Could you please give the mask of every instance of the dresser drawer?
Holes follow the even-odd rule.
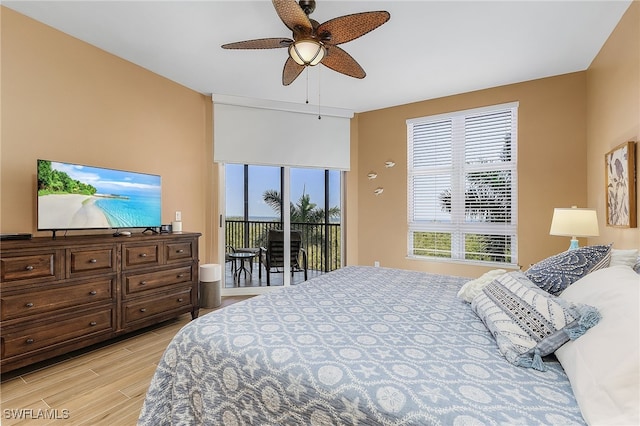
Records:
[[[70,272],[70,276],[88,273],[101,273],[116,272],[116,251],[115,247],[110,247],[87,250],[68,249]]]
[[[55,320],[40,326],[34,326],[13,331],[3,332],[2,341],[2,357],[6,358],[23,354],[45,348],[84,336],[107,330],[113,330],[112,317],[112,309],[106,307],[105,309],[88,312],[69,318]]]
[[[32,255],[11,257],[0,258],[1,282],[38,278],[43,278],[47,277],[55,279],[55,252],[45,253]]]
[[[160,243],[143,245],[130,246],[132,245],[123,245],[123,268],[126,269],[133,267],[144,266],[152,266],[160,264]]]
[[[192,259],[193,255],[192,242],[177,242],[175,243],[166,243],[166,258],[167,262],[178,261],[188,259]]]
[[[124,317],[125,327],[131,323],[149,318],[155,315],[169,313],[174,310],[181,308],[187,307],[191,305],[191,288],[186,289],[169,295],[165,295],[154,298],[146,298],[141,301],[133,301],[124,304]]]
[[[192,281],[191,265],[178,268],[141,274],[132,274],[124,276],[124,290],[125,296],[176,284],[185,283]]]
[[[6,295],[4,294],[0,297],[1,319],[4,320],[47,312],[59,309],[82,305],[90,303],[112,299],[115,286],[115,276],[112,278],[101,278],[88,282],[67,285],[67,286],[35,291],[31,291],[15,295]]]

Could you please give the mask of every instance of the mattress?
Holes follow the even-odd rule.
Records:
[[[350,425],[585,424],[563,369],[554,358],[544,358],[547,368],[545,372],[514,366],[506,361],[484,324],[466,303],[456,297],[456,293],[468,279],[396,269],[351,266],[317,277],[298,285],[275,290],[207,314],[191,322],[178,332],[165,351],[150,385],[139,420],[139,425]]]

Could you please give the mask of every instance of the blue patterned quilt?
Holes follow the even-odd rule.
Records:
[[[207,314],[188,324],[177,334],[166,350],[149,388],[139,420],[139,425],[367,425],[584,424],[566,375],[557,362],[550,362],[546,372],[513,366],[502,357],[493,338],[468,304],[458,299],[455,294],[467,279],[412,271],[355,266],[341,269],[298,285],[270,292]]]

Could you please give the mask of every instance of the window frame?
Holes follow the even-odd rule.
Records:
[[[407,134],[407,258],[420,260],[515,267],[518,265],[518,235],[517,231],[518,215],[517,149],[518,145],[518,101],[496,105],[422,117],[406,120]],[[509,171],[511,179],[509,192],[511,204],[509,222],[473,222],[466,219],[465,212],[466,176],[470,173],[485,171]],[[467,138],[465,134],[465,122],[468,118],[506,111],[511,112],[510,151],[510,161],[492,162],[485,164],[468,164],[465,160],[465,149],[467,145]],[[437,221],[434,215],[431,221],[419,221],[414,219],[416,215],[416,197],[414,184],[416,177],[449,177],[448,187],[451,191],[451,222]],[[437,124],[445,124],[451,122],[450,128],[445,133],[447,138],[451,139],[442,145],[450,148],[450,164],[447,164],[448,158],[443,156],[444,164],[432,164],[416,168],[413,161],[416,154],[414,139],[416,126],[434,124],[429,130],[435,129]],[[465,247],[465,235],[474,233],[478,234],[506,236],[505,241],[509,241],[510,251],[509,258],[505,261],[468,259],[469,254]],[[450,258],[448,250],[443,258],[435,255],[416,254],[414,248],[414,236],[415,232],[444,233],[450,235]],[[435,186],[419,188],[430,190],[433,197],[440,190]],[[437,252],[435,244],[430,250]]]

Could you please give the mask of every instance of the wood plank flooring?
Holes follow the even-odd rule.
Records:
[[[129,335],[96,345],[50,360],[4,374],[0,386],[0,424],[5,425],[109,425],[135,425],[156,366],[170,340],[181,327],[191,320],[190,314],[185,314],[177,318]],[[222,297],[222,305],[218,309],[246,298],[248,296]],[[201,316],[216,309],[200,309]]]

